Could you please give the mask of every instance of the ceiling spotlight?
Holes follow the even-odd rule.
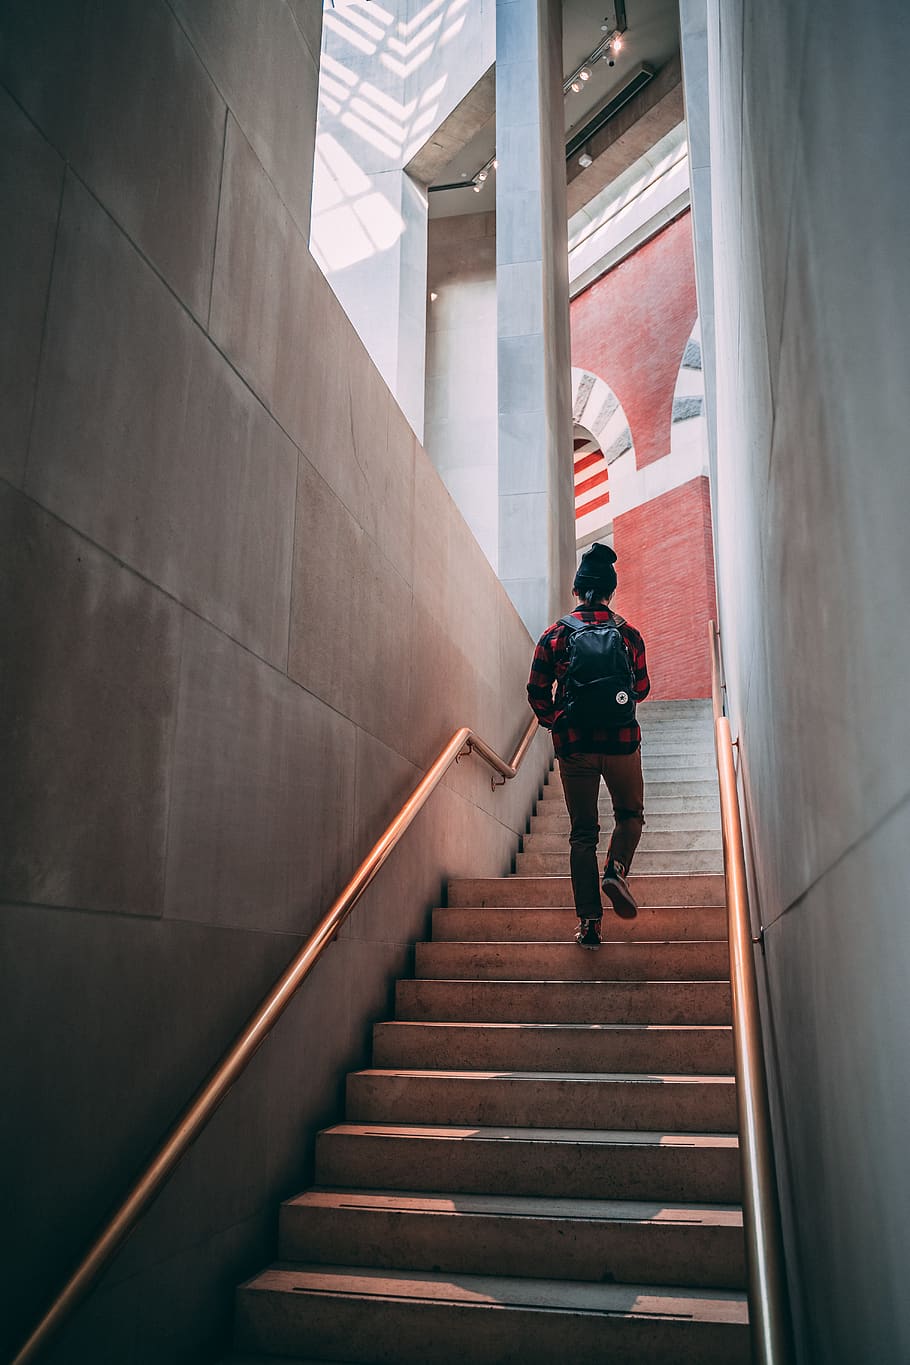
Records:
[[[430,298],[431,302],[435,302],[439,295],[435,292],[431,291]]]
[[[478,181],[482,182],[486,180],[488,176],[488,171],[485,169],[479,172],[477,176]]]
[[[593,164],[593,159],[587,151],[585,151],[578,157],[578,165],[585,169]]]
[[[579,75],[581,81],[586,81],[590,79],[591,73],[587,68],[580,70]]]
[[[482,185],[479,181],[475,181],[473,185],[473,189],[475,193],[480,193],[482,189]]]
[[[497,170],[498,168],[498,160],[494,159],[491,164],[493,170]]]
[[[608,32],[610,28],[610,24],[605,20],[600,27],[602,32]]]
[[[620,34],[616,34],[612,41],[612,45],[614,52],[618,52],[622,50],[623,45],[623,39]]]
[[[571,90],[577,94],[581,89],[581,85],[578,80],[574,80],[571,84]]]

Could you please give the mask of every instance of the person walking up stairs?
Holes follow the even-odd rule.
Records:
[[[607,545],[594,543],[583,555],[574,580],[575,609],[546,630],[536,645],[527,688],[529,702],[541,726],[550,730],[569,818],[570,872],[578,923],[575,938],[580,947],[595,949],[601,944],[603,914],[597,856],[599,832],[598,801],[602,778],[612,799],[615,826],[609,844],[601,887],[617,916],[634,918],[638,906],[627,878],[644,826],[644,799],[640,728],[636,718],[636,703],[646,698],[650,690],[643,639],[637,630],[611,610],[610,603],[617,586],[616,553]]]
[[[573,901],[566,845],[569,819],[557,787],[548,780],[512,877],[453,880],[432,921],[432,941],[417,945],[415,977],[397,983],[395,1019],[375,1025],[372,1068],[348,1075],[345,1119],[317,1136],[316,1186],[282,1205],[278,1261],[237,1291],[234,1365],[277,1358],[368,1365],[558,1365],[743,1365],[750,1360],[733,1068],[730,993],[716,779],[712,772],[710,706],[701,702],[654,702],[640,709],[646,745],[649,817],[630,887],[639,908],[634,920],[610,916],[600,952],[584,952],[572,941]]]

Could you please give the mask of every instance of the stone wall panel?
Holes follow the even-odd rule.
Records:
[[[63,162],[6,93],[0,88],[0,163],[3,167],[4,192],[0,204],[0,259],[4,260],[2,322],[0,326],[0,476],[20,485],[25,471],[27,449],[63,181]]]
[[[165,912],[168,916],[233,927],[306,934],[352,871],[353,814],[347,796],[354,779],[354,728],[341,715],[201,621],[187,622],[176,734],[168,838],[168,867]]]
[[[0,898],[130,915],[160,915],[162,907],[170,748],[175,717],[183,615],[176,605],[6,485],[0,484],[4,570],[2,577],[5,675],[0,733],[5,750],[0,787],[0,827],[4,832],[0,862]]]
[[[223,145],[225,106],[163,0],[14,0],[4,5],[0,25],[0,77],[56,149],[65,157],[198,318],[207,316]]]
[[[412,628],[411,588],[308,461],[300,458],[294,594],[292,606],[289,674],[331,707],[394,747],[401,747],[406,733],[409,689],[408,648]]]
[[[244,0],[174,0],[174,10],[208,71],[249,140],[304,237],[308,236],[318,87],[318,37],[322,21],[301,5],[304,22],[303,31],[283,0],[254,3]]]
[[[26,487],[30,495],[174,596],[274,663],[286,660],[297,451],[97,203],[74,179],[66,187]]]
[[[293,952],[296,941],[281,935],[227,931],[173,921],[6,905],[0,922],[2,995],[15,1030],[4,1066],[5,1103],[29,1122],[5,1128],[3,1147],[4,1168],[17,1174],[3,1189],[8,1226],[23,1229],[21,1243],[6,1239],[1,1260],[7,1292],[0,1328],[3,1345],[12,1349],[12,1308],[22,1331],[84,1250],[87,1234],[98,1226],[244,1019]],[[134,1235],[48,1357],[58,1365],[79,1360],[115,1341],[136,1354],[106,1359],[163,1360],[160,1285],[176,1267],[198,1300],[196,1324],[182,1320],[172,1351],[188,1352],[211,1331],[211,1314],[225,1308],[212,1302],[216,1266],[238,1255],[218,1246],[218,1238],[239,1225],[249,1255],[249,1210],[257,1208],[267,1124],[263,1083],[268,1071],[257,1059],[183,1162]],[[159,1307],[150,1313],[147,1293]]]

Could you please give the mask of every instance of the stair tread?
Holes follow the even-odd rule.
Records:
[[[361,1267],[277,1264],[258,1274],[241,1287],[244,1292],[328,1293],[337,1298],[362,1297],[483,1306],[489,1310],[519,1307],[555,1311],[619,1314],[637,1317],[678,1317],[697,1321],[747,1323],[747,1297],[742,1291],[665,1288],[646,1285],[623,1285],[482,1275],[459,1274],[456,1278],[443,1273],[370,1269]]]
[[[435,911],[452,911],[482,913],[487,914],[498,911],[519,912],[523,911],[532,912],[548,911],[561,913],[570,918],[575,918],[575,909],[571,906],[542,906],[530,904],[488,905],[462,905],[435,906]],[[638,907],[639,916],[647,916],[655,912],[673,912],[681,917],[692,911],[725,911],[727,906],[708,903],[704,904],[695,902],[684,904],[669,904],[649,903]],[[528,878],[514,877],[500,879],[511,882],[526,880],[569,880],[561,878],[532,877]],[[697,876],[713,874],[696,873]]]
[[[536,978],[515,977],[511,978],[489,977],[428,977],[416,978],[422,986],[426,985],[433,987],[445,983],[452,985],[487,987],[526,986],[535,988],[547,986],[556,987],[616,987],[624,990],[660,986],[676,987],[687,986],[700,987],[712,985],[730,987],[729,975],[724,977],[647,979],[601,978]],[[459,1022],[458,1020],[419,1020],[413,1022]],[[478,1020],[461,1022],[504,1022]],[[529,1019],[529,1024],[542,1022]]]
[[[487,905],[506,907],[511,905],[572,907],[574,903],[570,876],[566,873],[554,874],[534,874],[491,877],[455,877],[448,880],[447,906],[452,907]],[[661,907],[696,905],[701,906],[725,904],[724,876],[721,870],[705,871],[632,873],[629,880],[632,891],[641,906],[648,907],[653,905]]]
[[[339,1123],[322,1130],[323,1135],[359,1137],[394,1138],[496,1142],[514,1141],[581,1144],[586,1145],[737,1149],[739,1144],[736,1134],[712,1133],[675,1133],[627,1130],[548,1128],[493,1127],[365,1123]]]
[[[658,873],[637,875],[633,872],[628,879],[633,886],[637,882],[647,882],[666,881],[669,886],[688,879],[699,880],[705,877],[721,878],[722,874],[712,873]],[[535,876],[522,877],[515,874],[507,876],[493,877],[488,876],[482,877],[454,877],[449,879],[449,885],[456,885],[464,882],[483,883],[510,882],[532,882],[540,880],[558,880],[570,882],[568,875],[558,878],[550,878]]]
[[[394,1029],[408,1028],[449,1030],[454,1029],[478,1030],[483,1029],[502,1032],[529,1031],[564,1031],[576,1033],[640,1033],[651,1032],[660,1033],[699,1032],[730,1033],[732,1026],[727,1024],[671,1024],[617,1023],[474,1021],[448,1021],[404,1020],[397,1019],[384,1021],[375,1027]]]
[[[706,1073],[592,1072],[497,1070],[469,1070],[414,1068],[380,1068],[374,1067],[352,1072],[348,1076],[380,1077],[385,1076],[399,1078],[418,1077],[430,1079],[455,1079],[459,1081],[546,1081],[585,1083],[621,1082],[630,1084],[675,1085],[721,1084],[732,1085],[736,1082],[733,1075]]]
[[[521,939],[462,939],[448,940],[442,939],[420,940],[420,946],[430,946],[434,948],[453,949],[458,947],[491,950],[499,948],[538,948],[563,949],[569,947],[578,952],[578,946],[573,940]],[[624,950],[637,948],[647,951],[666,945],[691,947],[701,945],[709,945],[713,948],[726,943],[726,939],[692,938],[679,939],[669,938],[637,939],[624,938],[612,939],[604,932],[602,943],[603,948],[616,947]],[[611,922],[605,914],[603,928],[607,928]],[[575,918],[574,911],[569,913]],[[480,907],[485,909],[498,907]]]
[[[219,1365],[276,1365],[277,1360],[279,1365],[355,1365],[351,1362],[317,1360],[310,1358],[290,1357],[283,1355],[277,1359],[273,1354],[265,1355],[258,1354],[254,1355],[244,1354],[223,1358]]]
[[[318,1187],[303,1192],[285,1201],[285,1207],[351,1208],[407,1211],[455,1216],[462,1214],[665,1224],[684,1224],[688,1226],[707,1226],[742,1227],[743,1217],[741,1206],[716,1203],[678,1203],[593,1199],[554,1198],[544,1196],[515,1196],[488,1194],[432,1194],[419,1191],[400,1191]]]

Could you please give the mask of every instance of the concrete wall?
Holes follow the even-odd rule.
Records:
[[[506,753],[523,730],[530,637],[306,248],[321,14],[317,1],[24,0],[4,5],[0,26],[3,439],[0,490],[4,663],[0,757],[4,1134],[0,1203],[5,1213],[3,1347],[24,1331],[156,1141],[288,960],[456,725],[469,722]],[[269,1258],[278,1200],[307,1184],[314,1129],[338,1114],[344,1070],[365,1060],[370,1020],[383,1015],[448,874],[507,871],[548,754],[541,736],[520,779],[495,794],[476,761],[455,769],[48,1361],[168,1365],[209,1360],[229,1319],[233,1284]]]
[[[498,566],[497,342],[495,213],[436,218],[429,222],[425,447],[494,569]]]
[[[910,1240],[910,1167],[907,1162],[910,923],[906,912],[910,831],[910,714],[904,696],[910,665],[907,621],[910,391],[907,382],[910,264],[905,241],[910,198],[904,168],[910,160],[910,124],[895,117],[910,58],[910,25],[904,5],[881,0],[867,6],[858,25],[848,4],[754,6],[708,0],[707,30],[714,294],[716,329],[718,587],[733,729],[742,739],[743,785],[767,955],[768,1035],[774,1072],[776,1137],[784,1184],[790,1266],[803,1365],[910,1360],[910,1317],[904,1283]]]
[[[498,169],[496,174],[499,458],[499,573],[528,627],[537,635],[565,610],[574,571],[574,499],[572,473],[572,410],[568,305],[568,263],[562,68],[562,7],[558,0],[497,0],[496,104]]]

